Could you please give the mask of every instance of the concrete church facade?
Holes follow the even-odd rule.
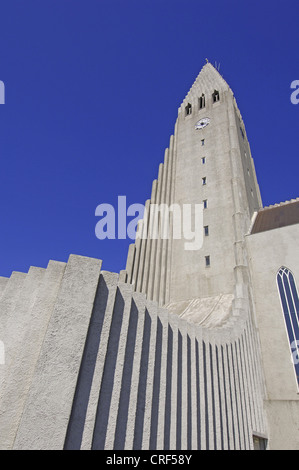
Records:
[[[208,62],[202,69],[179,109],[174,131],[145,206],[150,211],[150,207],[202,204],[204,237],[199,250],[186,250],[183,239],[173,237],[170,226],[170,237],[148,237],[149,226],[145,219],[138,224],[140,236],[129,248],[126,269],[118,273],[101,271],[101,260],[71,255],[67,263],[51,261],[46,269],[31,267],[27,274],[15,272],[9,278],[0,278],[0,338],[5,346],[5,360],[0,366],[0,449],[158,449],[162,450],[201,449],[299,449],[298,340],[299,301],[296,282],[299,278],[299,199],[263,208],[253,162],[243,120],[231,89],[215,68]]]

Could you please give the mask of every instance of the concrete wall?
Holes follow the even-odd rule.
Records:
[[[291,357],[291,353],[276,281],[277,272],[283,265],[292,271],[298,286],[299,278],[299,253],[298,249],[299,225],[294,225],[255,234],[246,237],[250,268],[256,320],[261,344],[262,359],[266,388],[265,408],[267,412],[267,417],[269,429],[269,445],[271,449],[299,449],[298,431],[299,427],[299,401],[298,388]]]
[[[101,261],[72,255],[67,264],[50,262],[46,270],[31,268],[28,274],[12,276],[7,282],[2,298],[3,339],[7,346],[7,362],[0,370],[6,374],[1,384],[0,432],[2,449],[249,449],[253,447],[252,436],[254,432],[266,433],[262,405],[262,379],[258,370],[258,347],[254,330],[249,317],[241,316],[237,309],[223,327],[210,330],[188,322],[158,306],[157,302],[147,300],[144,294],[134,292],[133,286],[120,281],[118,274],[100,271]],[[9,316],[5,316],[4,306],[11,309]],[[21,285],[18,290],[9,291],[11,286]],[[17,299],[13,301],[12,291]]]
[[[1,431],[0,445],[2,449],[12,448],[25,404],[27,395],[30,389],[41,346],[44,338],[65,267],[65,263],[50,261],[46,270],[32,267],[27,274],[19,273],[13,273],[7,283],[0,302],[0,335],[5,347],[5,363],[0,367],[1,387],[0,399]]]
[[[101,261],[71,255],[68,264],[50,261],[47,269],[31,268],[28,273],[14,273],[7,282],[0,301],[0,335],[5,347],[5,364],[0,366],[1,381],[0,406],[0,449],[25,448],[62,448],[74,393],[84,344],[100,272]]]

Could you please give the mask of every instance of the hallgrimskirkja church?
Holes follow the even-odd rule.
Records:
[[[179,108],[174,130],[145,204],[146,214],[138,223],[138,235],[129,248],[125,269],[118,273],[102,271],[101,260],[71,254],[67,262],[49,261],[47,268],[31,267],[27,273],[13,272],[9,278],[0,277],[0,336],[2,352],[0,366],[0,448],[4,450],[226,450],[299,449],[299,248],[299,198],[263,207],[257,178],[244,123],[232,90],[214,66],[206,62]],[[178,232],[173,208],[190,207],[196,222],[200,221],[200,243],[193,249]],[[158,236],[149,236],[153,223],[160,227],[165,223],[160,206],[168,209],[166,234],[157,229]]]

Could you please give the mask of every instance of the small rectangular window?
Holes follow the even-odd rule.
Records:
[[[202,160],[202,164],[205,164],[206,162],[206,157],[202,157],[201,162]]]
[[[201,141],[201,145],[204,146],[205,144],[205,139],[202,139]]]
[[[203,200],[203,205],[204,209],[207,209],[208,205],[208,200]]]
[[[187,116],[191,114],[192,112],[192,106],[189,102],[188,104],[185,108],[185,116]]]
[[[220,96],[219,91],[215,90],[214,89],[214,93],[212,95],[213,103],[218,102],[220,100]]]
[[[209,235],[209,226],[204,226],[204,235],[207,236]]]
[[[264,438],[254,435],[253,436],[253,440],[254,450],[266,450],[267,448],[267,440]]]
[[[210,256],[205,256],[205,263],[206,267],[209,267],[210,265]]]
[[[202,180],[202,185],[206,185],[206,177],[203,177]]]
[[[203,109],[205,106],[205,96],[203,93],[202,95],[199,99],[199,109]]]

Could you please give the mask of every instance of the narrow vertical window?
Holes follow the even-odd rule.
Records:
[[[185,108],[185,114],[186,116],[191,114],[192,112],[192,107],[190,103],[188,103],[188,104]]]
[[[210,266],[210,256],[205,256],[205,266],[208,267]]]
[[[288,336],[294,370],[297,382],[297,387],[299,384],[299,302],[298,293],[294,277],[291,271],[285,267],[281,267],[277,275],[277,284],[281,302],[287,332]]]
[[[205,145],[205,139],[203,139],[202,138],[201,143],[202,146]]]
[[[209,226],[204,226],[204,235],[207,236],[209,235]]]
[[[208,200],[206,199],[207,200],[203,200],[203,208],[206,209],[207,209],[208,205]]]
[[[205,164],[206,162],[206,157],[202,157],[201,162],[202,160],[202,164]]]
[[[206,177],[203,177],[202,180],[202,185],[206,185]]]
[[[205,106],[205,96],[203,93],[199,99],[199,109],[203,109]]]
[[[213,92],[212,97],[213,103],[218,102],[220,100],[220,96],[219,91],[215,90],[214,89],[214,94]]]

